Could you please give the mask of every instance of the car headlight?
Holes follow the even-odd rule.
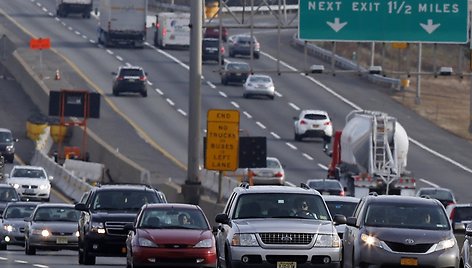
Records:
[[[316,239],[316,241],[314,247],[330,247],[337,248],[341,246],[341,244],[339,236],[336,234],[319,234]]]
[[[14,146],[12,145],[7,145],[6,147],[6,151],[9,152],[14,152]]]
[[[91,227],[91,231],[94,232],[101,234],[105,234],[105,231],[104,226],[102,222],[92,222]]]
[[[20,184],[14,183],[12,184],[11,185],[16,189],[20,188]]]
[[[42,190],[49,189],[50,185],[48,184],[43,184],[39,186],[39,189]]]
[[[46,237],[50,236],[50,232],[48,230],[44,229],[32,229],[31,232],[34,235],[40,235],[44,237]]]
[[[80,236],[80,232],[78,231],[76,231],[75,234],[76,237],[79,237]]]
[[[443,240],[438,243],[437,243],[435,251],[443,250],[445,249],[452,248],[455,244],[456,243],[454,238],[450,238],[450,239]]]
[[[235,246],[258,246],[258,243],[256,239],[255,234],[234,234],[232,240],[232,245]]]
[[[138,238],[138,245],[142,247],[158,247],[158,245],[157,245],[152,241],[146,238]]]
[[[8,232],[11,232],[15,230],[14,226],[13,226],[9,224],[5,224],[3,227],[4,230]]]
[[[202,240],[195,245],[194,248],[211,248],[213,245],[213,240],[211,239],[206,239]]]
[[[367,245],[370,246],[374,246],[382,248],[381,244],[379,239],[371,235],[366,234],[362,234],[361,236],[361,240]]]

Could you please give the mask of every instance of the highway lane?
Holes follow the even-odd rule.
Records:
[[[312,81],[296,78],[292,78],[285,74],[276,79],[276,84],[280,85],[283,97],[273,102],[254,100],[241,100],[234,87],[222,87],[217,84],[219,78],[214,72],[214,65],[212,69],[204,66],[206,78],[210,81],[214,81],[215,88],[209,85],[202,88],[206,108],[214,107],[213,103],[219,108],[235,106],[232,102],[237,103],[242,111],[246,111],[252,115],[256,114],[258,118],[242,122],[242,128],[250,130],[251,135],[263,134],[269,137],[273,131],[282,139],[269,140],[270,153],[280,158],[285,164],[290,178],[300,178],[297,182],[305,180],[308,174],[319,177],[325,174],[322,168],[316,168],[318,163],[327,164],[328,160],[322,153],[316,143],[306,143],[298,144],[290,141],[293,135],[291,124],[291,117],[296,114],[290,103],[295,104],[299,107],[326,107],[334,119],[336,128],[342,126],[344,116],[351,108],[338,100],[332,100],[333,97]],[[335,90],[348,95],[352,94],[357,100],[369,88],[369,98],[364,98],[359,100],[363,108],[394,111],[395,115],[401,114],[403,118],[412,118],[412,129],[417,129],[417,134],[442,132],[440,130],[428,131],[429,127],[428,123],[418,119],[414,114],[403,109],[379,91],[377,87],[358,79],[353,75],[338,75],[335,80],[328,76],[323,76],[327,85],[336,85]],[[156,62],[160,62],[160,55],[166,55],[158,50],[146,49],[139,51],[120,49],[109,49],[115,54],[107,56],[114,57],[118,61],[114,51],[119,51],[120,56],[124,59],[134,58],[149,71],[150,77],[154,77],[159,81],[169,78],[178,77],[182,79],[178,87],[174,87],[168,89],[160,88],[165,94],[175,94],[171,100],[174,106],[185,107],[187,102],[184,85],[188,75],[182,75],[186,68],[176,64],[162,69],[155,66]],[[464,182],[468,172],[442,161],[419,149],[412,146],[409,162],[411,170],[421,177],[432,180],[440,185],[451,187],[443,184],[444,178],[450,176],[457,177],[460,182]],[[168,139],[160,137],[161,141],[173,148],[172,153],[178,155],[179,147],[183,155],[185,155],[186,146],[175,146],[170,136],[176,133],[186,136],[186,128],[181,126],[177,132],[166,131]],[[120,102],[120,108],[126,109],[126,115],[137,111],[141,116],[144,104],[139,101],[138,107],[128,107],[129,101]],[[149,126],[147,118],[139,117],[147,132],[162,134],[164,128]],[[185,62],[188,57],[185,51],[166,51]],[[232,93],[227,100],[222,101],[221,94],[217,91],[221,88]],[[98,85],[110,84],[111,79],[99,78],[99,80],[93,79]],[[264,57],[254,64],[267,64],[273,67],[274,63]],[[165,114],[166,122],[173,122],[172,126],[181,124],[182,120],[169,119],[169,115]],[[302,53],[297,56],[286,61],[300,64]],[[91,58],[101,58],[100,54],[106,54],[102,52],[94,54]],[[93,27],[86,36],[93,35]],[[297,151],[286,143],[297,146]],[[304,153],[314,159],[310,160],[305,157]],[[76,20],[77,25],[81,25],[83,21]],[[307,151],[303,153],[298,152],[299,148]],[[152,113],[149,117],[156,118],[156,114]],[[152,111],[161,106],[154,105]],[[159,73],[165,69],[165,76]],[[416,133],[407,128],[410,134]],[[84,58],[82,54],[74,57]],[[260,110],[270,111],[262,114]],[[94,20],[89,20],[84,23],[88,24]],[[171,81],[169,87],[177,81]],[[268,43],[263,43],[263,50]],[[287,97],[286,101],[278,100]],[[169,105],[169,101],[165,98],[165,102]],[[416,154],[416,149],[418,157],[411,157]],[[167,57],[164,62],[170,62]],[[177,159],[187,159],[178,156]],[[59,36],[67,34],[61,32]],[[134,103],[137,98],[131,99]],[[102,74],[106,73],[100,68]],[[448,136],[447,141],[452,141]],[[77,38],[83,38],[77,34]],[[460,146],[465,149],[468,146]],[[465,192],[464,197],[469,196]],[[464,155],[462,152],[457,155]],[[99,63],[106,62],[100,60]],[[302,171],[297,173],[297,169]]]

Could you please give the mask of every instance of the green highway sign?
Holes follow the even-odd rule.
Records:
[[[389,42],[432,43],[468,43],[468,27],[469,21],[468,0],[390,0],[386,1],[370,0],[299,0],[299,25],[298,34],[299,38],[304,40],[331,41],[366,41]]]

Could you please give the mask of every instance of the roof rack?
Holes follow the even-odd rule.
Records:
[[[114,183],[109,183],[103,184],[97,183],[97,185],[95,186],[99,187],[109,185],[111,186],[116,185],[128,185],[139,186],[143,186],[147,188],[154,189],[158,189],[148,184],[142,183],[124,182],[112,182]]]
[[[306,190],[311,189],[308,185],[302,182],[301,184],[300,182],[300,187],[303,189],[308,189]]]
[[[241,187],[245,189],[248,189],[250,185],[248,182],[241,182],[239,185],[239,187]]]
[[[369,195],[372,196],[378,196],[378,193],[376,192],[369,192]]]

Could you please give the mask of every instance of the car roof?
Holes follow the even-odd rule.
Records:
[[[0,132],[10,132],[11,134],[11,130],[4,128],[0,128]]]
[[[416,192],[425,191],[445,191],[452,192],[451,190],[447,188],[437,187],[423,187],[417,190],[419,191]]]
[[[407,203],[411,204],[426,205],[436,204],[440,205],[440,202],[438,200],[431,198],[427,198],[412,196],[387,195],[370,195],[365,198],[369,201],[366,202],[375,203],[381,203],[402,204]]]
[[[48,207],[52,207],[69,208],[74,208],[74,204],[60,203],[41,203],[37,205],[37,208]]]
[[[256,186],[237,187],[236,186],[235,191],[241,193],[289,193],[308,194],[312,194],[320,196],[322,195],[317,191],[314,189],[310,189],[312,188],[307,189],[299,187],[275,185],[258,185]]]
[[[353,197],[349,196],[329,195],[324,195],[323,198],[326,201],[338,201],[342,202],[357,203],[360,201],[360,198]]]
[[[118,68],[123,69],[133,69],[142,70],[143,68],[139,66],[134,66],[122,65]]]
[[[248,76],[253,77],[257,77],[270,78],[270,79],[272,78],[268,75],[262,74],[251,74]]]
[[[139,189],[143,189],[154,190],[158,191],[158,189],[156,189],[148,185],[142,184],[103,184],[98,186],[97,187],[96,185],[95,190],[103,189],[102,190],[122,189],[132,189],[134,190]]]
[[[23,165],[22,165],[16,165],[12,168],[15,169],[31,169],[40,170],[44,170],[44,168],[40,166]]]
[[[317,114],[328,115],[328,112],[323,110],[309,109],[305,109],[301,111],[301,114]]]
[[[198,209],[200,208],[196,205],[181,203],[149,203],[151,204],[146,204],[145,209],[160,208],[172,208],[189,209]]]
[[[25,206],[25,207],[27,206],[36,205],[36,206],[43,203],[39,202],[23,201],[18,201],[16,202],[9,202],[7,205],[7,207],[14,206]]]

